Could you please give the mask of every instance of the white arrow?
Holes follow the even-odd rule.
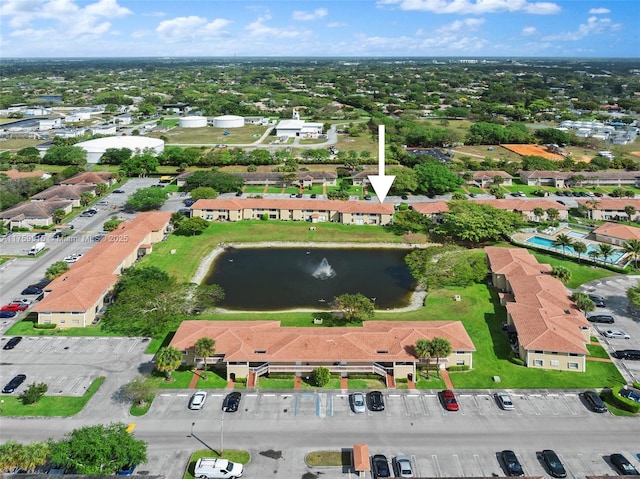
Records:
[[[368,175],[368,178],[381,204],[384,201],[387,195],[395,178],[395,175],[385,175],[385,129],[384,125],[379,125],[379,151],[378,155],[379,159],[378,175]]]

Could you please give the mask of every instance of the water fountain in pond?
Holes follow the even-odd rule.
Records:
[[[323,258],[319,265],[311,275],[316,278],[321,280],[325,280],[334,277],[336,274],[335,270],[329,264],[327,259]]]

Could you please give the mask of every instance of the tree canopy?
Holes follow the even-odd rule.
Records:
[[[113,423],[108,425],[85,426],[66,434],[63,440],[50,442],[51,454],[50,458],[53,463],[71,470],[77,474],[89,474],[93,475],[102,474],[113,474],[127,465],[147,462],[147,445],[143,440],[138,440],[126,430],[127,426],[123,423]]]
[[[334,305],[340,315],[347,321],[353,321],[369,319],[374,316],[374,302],[360,293],[354,294],[343,294],[334,298]]]
[[[435,160],[429,160],[417,165],[414,168],[418,185],[418,190],[424,192],[429,195],[434,195],[443,194],[452,191],[463,183],[463,179],[456,173],[444,165]]]
[[[138,211],[148,211],[160,208],[168,198],[168,192],[163,188],[150,187],[146,188],[140,188],[131,195],[129,197],[126,204],[127,207]]]
[[[488,241],[497,241],[503,236],[511,234],[523,224],[522,214],[506,210],[501,210],[491,206],[468,201],[450,201],[448,205],[449,211],[443,214],[443,223],[436,228],[437,233],[460,240],[476,244]]]
[[[427,290],[441,288],[447,286],[465,286],[483,281],[488,271],[484,252],[480,251],[467,250],[450,244],[449,246],[433,246],[422,249],[417,249],[406,255],[405,260],[413,277]]]

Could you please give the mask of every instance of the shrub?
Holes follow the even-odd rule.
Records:
[[[24,405],[34,404],[38,402],[44,395],[48,391],[48,386],[44,383],[40,383],[36,384],[35,382],[27,386],[29,387],[18,396]]]
[[[603,391],[603,395],[605,396],[606,400],[610,402],[617,407],[624,410],[634,413],[640,412],[640,404],[632,400],[627,398],[620,395],[618,391],[608,390],[610,391]]]
[[[312,380],[315,385],[319,387],[323,387],[327,385],[331,378],[331,374],[329,369],[321,366],[315,369],[312,374]]]
[[[395,383],[398,384],[406,384],[408,383],[408,379],[406,378],[397,378],[396,380],[395,378]]]
[[[466,371],[470,369],[469,365],[452,365],[447,368],[447,370],[451,372],[462,371]]]
[[[521,366],[524,366],[525,364],[523,360],[519,358],[513,357],[509,359],[511,363]]]
[[[34,329],[51,330],[55,329],[58,326],[55,324],[37,324],[37,323],[33,325]]]
[[[240,384],[242,384],[246,385],[247,381],[247,378],[236,378],[235,381],[235,383]]]

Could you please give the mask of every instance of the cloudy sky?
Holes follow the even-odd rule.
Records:
[[[0,57],[234,56],[503,56],[640,57],[640,0],[562,0],[558,1],[512,0],[215,0],[0,0]]]

